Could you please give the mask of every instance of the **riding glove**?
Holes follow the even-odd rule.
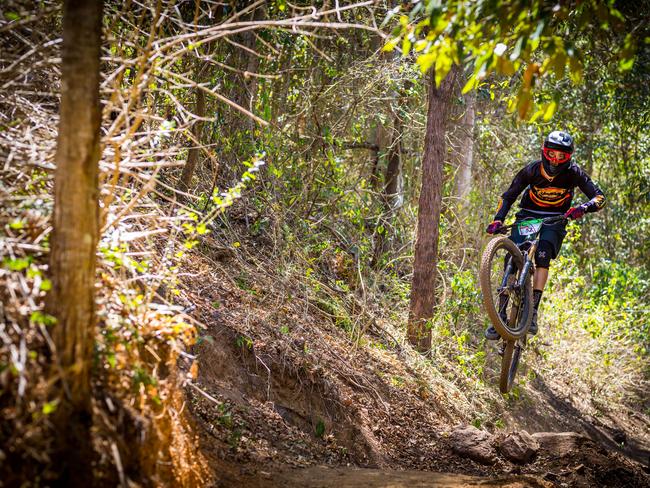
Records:
[[[486,230],[487,234],[494,234],[498,232],[503,226],[503,225],[502,221],[496,220],[489,224]]]
[[[566,212],[564,216],[565,218],[569,218],[574,220],[579,219],[584,216],[586,210],[582,205],[577,207],[572,207]]]

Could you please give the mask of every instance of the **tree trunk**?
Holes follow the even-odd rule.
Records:
[[[381,158],[386,145],[387,131],[383,124],[378,120],[373,134],[372,139],[376,148],[372,153],[372,165],[370,178],[371,184],[373,190],[379,190],[380,180],[379,173]]]
[[[53,231],[51,238],[50,271],[54,286],[49,297],[49,311],[58,319],[52,334],[57,349],[55,357],[62,375],[63,390],[54,420],[59,436],[57,440],[61,450],[58,467],[62,472],[63,486],[90,486],[92,482],[90,428],[92,421],[90,380],[95,331],[94,298],[96,251],[98,235],[98,163],[100,156],[100,132],[101,110],[99,101],[101,25],[103,2],[99,0],[66,0],[64,4],[63,31],[61,100],[55,171]]]
[[[475,121],[475,103],[476,101],[475,92],[472,91],[464,96],[466,109],[462,120],[459,157],[459,166],[457,174],[456,185],[457,194],[462,204],[467,204],[466,200],[471,190],[472,167],[473,161],[473,136]]]
[[[432,71],[430,78],[428,93],[429,101],[422,167],[422,186],[419,199],[417,238],[415,248],[415,257],[408,325],[408,340],[420,352],[429,351],[431,346],[431,333],[426,321],[432,317],[435,300],[434,296],[436,281],[440,214],[441,210],[443,182],[443,166],[446,154],[445,137],[445,127],[448,110],[451,104],[454,82],[457,72],[455,65],[442,82],[440,88],[436,88]]]
[[[397,114],[394,119],[394,126],[392,130],[392,139],[387,158],[387,164],[384,181],[385,182],[384,191],[382,195],[382,202],[384,211],[380,219],[380,224],[379,229],[375,233],[373,256],[370,264],[375,269],[378,265],[382,256],[386,250],[386,245],[389,234],[389,229],[392,223],[393,217],[396,210],[400,205],[400,196],[399,196],[401,173],[401,147],[402,125],[400,118]]]
[[[192,129],[192,133],[194,137],[191,147],[188,152],[187,160],[181,175],[179,186],[182,191],[187,192],[190,188],[193,175],[200,157],[201,145],[201,137],[203,125],[203,121],[199,120],[194,122]],[[205,117],[206,110],[205,103],[205,95],[204,91],[197,88],[195,91],[195,97],[196,101],[195,110],[196,115],[201,118]]]
[[[246,49],[238,48],[242,59],[242,68],[245,73],[258,73],[260,64],[260,57],[256,50],[257,41],[254,30],[241,34],[242,45]],[[240,92],[238,100],[241,106],[254,113],[259,81],[257,77],[244,74],[239,87]],[[253,11],[250,16],[250,22],[258,21],[264,18],[265,7],[261,6]],[[254,133],[256,126],[256,122],[247,117],[244,121],[245,127],[249,132],[250,137],[254,140]]]
[[[381,202],[384,209],[375,232],[373,254],[370,264],[373,269],[377,267],[383,254],[386,250],[386,246],[395,211],[400,206],[401,158],[402,121],[400,117],[400,110],[401,100],[404,95],[404,87],[388,91],[390,111],[393,115],[393,125],[390,131],[382,125],[377,127],[377,135],[383,134],[383,142],[377,137],[378,152],[377,163],[373,169],[373,190],[378,188],[378,179],[377,172],[379,160],[379,155],[385,144],[386,137],[390,132],[390,143],[387,156],[387,164],[384,175],[384,188],[381,197]],[[379,56],[390,63],[398,63],[398,56],[394,52],[388,57],[387,53],[383,53]],[[381,39],[374,37],[375,49],[379,49],[382,43]]]
[[[393,135],[391,146],[389,150],[388,157],[387,166],[385,174],[385,189],[384,194],[385,204],[388,212],[391,213],[397,205],[398,199],[399,184],[401,176],[401,147],[402,125],[398,115],[396,115],[394,120]]]

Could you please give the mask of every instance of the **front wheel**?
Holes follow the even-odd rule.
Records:
[[[532,304],[533,300],[532,279],[532,273],[527,274],[523,288],[517,287],[524,264],[524,257],[515,243],[505,236],[492,239],[488,244],[483,253],[479,274],[483,305],[492,323],[497,331],[505,341],[515,341],[525,335],[532,319]]]

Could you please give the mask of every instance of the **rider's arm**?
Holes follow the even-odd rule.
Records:
[[[530,181],[531,165],[528,165],[518,172],[508,189],[502,194],[497,211],[494,217],[494,221],[504,221],[507,214],[512,205],[524,189],[529,185]]]
[[[576,174],[578,186],[580,189],[590,200],[580,206],[584,207],[586,212],[595,212],[600,210],[605,204],[605,198],[603,193],[600,189],[591,179],[587,173],[580,168],[577,168],[577,174]]]

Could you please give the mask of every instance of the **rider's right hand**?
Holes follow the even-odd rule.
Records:
[[[498,232],[503,226],[503,225],[502,221],[496,220],[491,223],[490,223],[485,231],[489,234],[494,234]]]
[[[568,219],[576,220],[582,218],[586,212],[585,206],[581,205],[577,207],[571,207],[564,215],[565,218],[570,218]]]

